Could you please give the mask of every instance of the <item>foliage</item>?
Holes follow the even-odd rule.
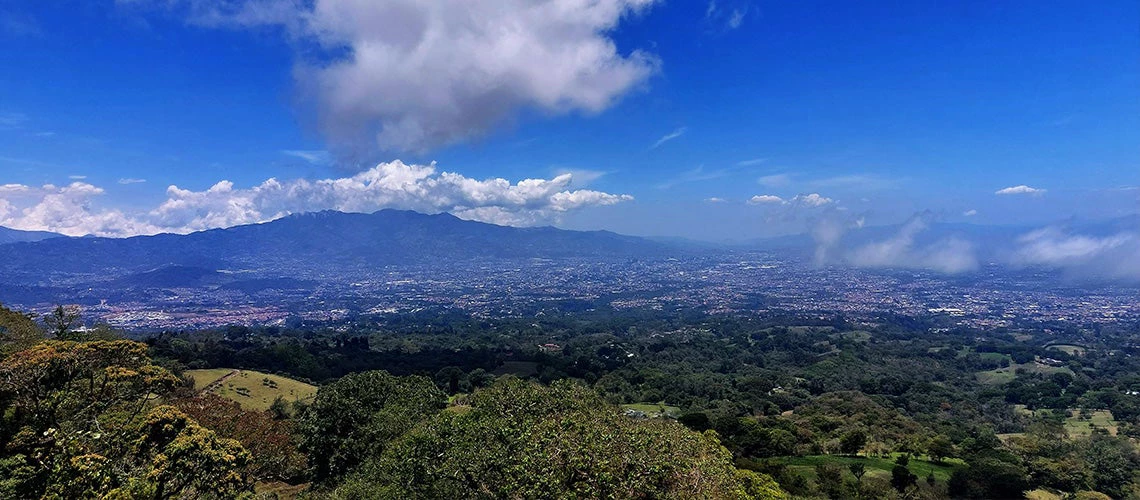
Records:
[[[547,387],[508,377],[470,397],[471,406],[444,411],[392,445],[379,459],[372,461],[340,491],[346,498],[383,487],[387,497],[444,498],[496,497],[501,498],[748,498],[751,491],[765,498],[783,498],[782,493],[763,476],[737,473],[729,455],[712,433],[697,434],[673,422],[629,418],[589,389],[575,383],[559,382]]]
[[[155,499],[178,498],[184,496],[229,498],[251,488],[242,472],[250,456],[237,440],[221,438],[172,406],[159,406],[150,411],[143,422],[141,436],[136,443],[135,455],[144,461],[146,470],[145,478],[155,484]]]
[[[427,377],[396,377],[382,371],[371,371],[346,376],[319,389],[312,403],[298,416],[297,427],[301,450],[308,455],[313,481],[328,482],[342,477],[367,459],[380,455],[390,443],[444,406],[445,396]]]
[[[173,403],[176,407],[203,426],[212,430],[220,436],[237,440],[251,454],[246,471],[251,478],[263,481],[300,482],[308,468],[306,458],[293,443],[294,424],[291,420],[275,418],[271,412],[245,410],[236,402],[211,394],[201,394],[194,397],[178,399]]]

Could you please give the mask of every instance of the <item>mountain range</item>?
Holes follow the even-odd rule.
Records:
[[[480,259],[544,259],[587,258],[597,260],[641,258],[665,255],[671,249],[664,244],[605,231],[568,231],[549,227],[517,228],[463,220],[449,214],[428,215],[409,211],[385,210],[370,214],[328,211],[292,215],[269,222],[184,234],[165,234],[124,238],[51,238],[40,234],[7,230],[19,242],[0,245],[0,279],[25,283],[37,277],[100,276],[113,280],[137,278],[150,283],[206,280],[218,270],[314,268],[367,266],[454,265]],[[44,236],[33,242],[35,235]]]

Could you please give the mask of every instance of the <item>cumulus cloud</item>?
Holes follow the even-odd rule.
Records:
[[[657,0],[503,0],[487,2],[464,0],[415,1],[393,0],[149,0],[151,4],[180,6],[191,21],[202,25],[244,28],[274,26],[298,41],[299,60],[294,73],[303,94],[315,104],[320,129],[336,146],[356,149],[367,147],[391,151],[422,151],[482,136],[526,109],[549,115],[602,112],[658,71],[659,59],[641,50],[621,53],[610,35],[621,22],[650,8]],[[323,50],[315,60],[311,55],[315,46]]]
[[[961,214],[966,217],[972,217],[977,215],[978,211],[975,209],[971,209],[966,211]]]
[[[38,188],[20,185],[0,185],[0,225],[21,229],[53,231],[71,235],[122,236],[163,232],[181,233],[267,221],[293,213],[330,209],[349,212],[370,212],[386,208],[408,209],[431,213],[447,211],[463,218],[510,225],[530,225],[557,222],[562,214],[584,207],[610,205],[631,200],[631,196],[572,188],[573,174],[562,174],[550,179],[526,179],[514,183],[500,178],[480,180],[449,172],[439,172],[435,165],[410,165],[395,161],[381,164],[350,177],[316,180],[299,179],[283,181],[271,178],[254,187],[241,189],[225,179],[200,192],[171,185],[166,191],[167,199],[152,210],[126,214],[118,210],[99,208],[96,202],[105,192],[92,184],[77,182],[65,187],[49,185]]]
[[[825,197],[817,193],[811,193],[809,194],[801,194],[786,200],[776,195],[756,195],[749,199],[748,203],[753,204],[786,205],[794,207],[811,208],[817,208],[826,206],[835,203],[833,199]]]
[[[995,192],[996,195],[1012,195],[1029,194],[1038,195],[1043,194],[1047,191],[1044,189],[1035,188],[1025,185],[1017,185],[1000,189]]]
[[[786,203],[784,199],[778,196],[772,195],[755,195],[748,200],[748,204],[782,204]]]
[[[916,237],[928,228],[930,215],[924,213],[917,215],[904,224],[895,235],[885,240],[869,243],[853,250],[848,256],[849,263],[857,267],[884,268],[924,269],[950,274],[955,274],[976,270],[979,265],[973,246],[970,242],[953,237],[944,239],[933,244],[923,246],[916,243]]]
[[[834,200],[823,196],[817,193],[812,193],[808,194],[803,194],[793,197],[788,203],[795,205],[810,207],[820,207],[834,203]]]
[[[1012,259],[1014,264],[1025,266],[1038,266],[1065,271],[1078,278],[1125,280],[1133,281],[1140,280],[1140,232],[1121,231],[1114,234],[1098,236],[1077,234],[1055,227],[1048,227],[1025,234],[1018,239],[1017,248]]]
[[[667,142],[671,141],[680,137],[686,133],[687,129],[686,127],[679,127],[673,131],[663,136],[656,141],[649,149],[655,149],[659,147]]]

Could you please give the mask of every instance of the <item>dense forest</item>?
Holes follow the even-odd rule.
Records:
[[[598,498],[1025,498],[1140,498],[1140,340],[1140,324],[1116,328],[1036,327],[983,331],[947,328],[932,319],[886,316],[870,321],[794,316],[724,317],[677,311],[580,312],[498,320],[431,312],[320,327],[234,327],[208,331],[155,333],[127,339],[106,327],[75,330],[75,318],[64,308],[38,320],[0,308],[4,359],[0,364],[0,497],[7,498]],[[295,401],[276,400],[265,412],[195,386],[191,371],[211,368],[256,370],[316,384],[316,396]]]

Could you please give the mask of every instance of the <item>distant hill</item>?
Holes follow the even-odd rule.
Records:
[[[270,222],[180,235],[172,234],[126,238],[57,238],[11,245],[0,245],[0,276],[20,283],[23,276],[94,274],[111,278],[119,286],[192,286],[223,281],[216,270],[251,268],[295,269],[373,267],[462,263],[482,259],[543,259],[586,258],[596,260],[628,259],[660,256],[675,250],[670,245],[604,231],[568,231],[550,227],[516,228],[463,220],[448,214],[429,215],[408,211],[385,210],[370,214],[344,213],[330,211],[293,215]]]
[[[12,229],[0,226],[0,245],[12,243],[25,242],[32,242],[39,241],[51,238],[58,238],[63,236],[56,233],[37,231],[25,231]]]

